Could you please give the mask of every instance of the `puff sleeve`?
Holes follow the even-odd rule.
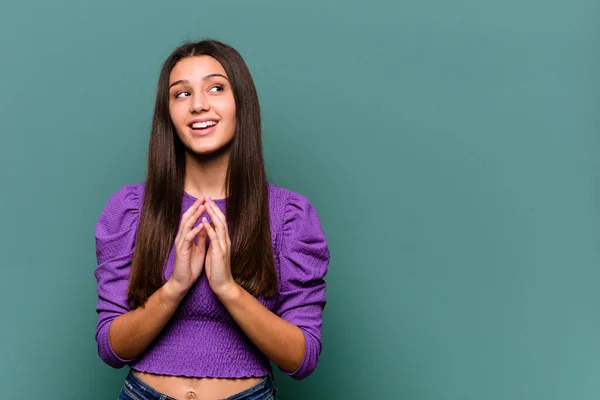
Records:
[[[133,360],[122,359],[114,352],[110,344],[108,334],[110,325],[114,319],[130,310],[127,297],[130,269],[132,260],[140,206],[139,188],[135,185],[126,185],[113,194],[108,201],[98,220],[95,230],[97,265],[95,271],[98,299],[97,308],[98,318],[95,337],[100,358],[109,365],[115,368],[121,368]]]
[[[304,359],[302,363],[296,371],[286,374],[295,379],[303,379],[310,375],[316,368],[321,350],[322,313],[326,303],[325,294],[326,285],[324,278],[327,272],[330,256],[328,246],[316,210],[307,198],[297,193],[292,192],[288,197],[283,215],[283,222],[279,254],[280,270],[278,316],[298,326],[304,334],[306,343]]]

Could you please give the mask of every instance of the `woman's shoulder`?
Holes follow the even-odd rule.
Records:
[[[140,183],[126,184],[113,191],[109,197],[107,203],[107,207],[111,207],[127,209],[134,208],[140,209],[140,202],[142,197],[145,183]]]
[[[310,203],[309,199],[301,193],[297,192],[285,187],[277,185],[271,182],[268,182],[269,192],[269,199],[270,203],[278,203],[285,206],[291,202],[294,203]]]
[[[269,202],[272,215],[276,214],[284,230],[289,229],[298,228],[298,225],[318,225],[320,228],[320,221],[315,207],[309,198],[303,194],[284,187],[278,186],[269,182]]]
[[[277,185],[272,182],[268,181],[267,183],[269,195],[269,198],[276,198],[285,197],[290,191],[287,189]]]
[[[140,182],[123,185],[109,195],[104,211],[119,211],[123,212],[132,211],[140,212],[145,186],[145,182]],[[271,211],[278,211],[283,213],[292,209],[312,209],[313,205],[307,196],[283,186],[278,185],[271,182],[267,182],[268,188],[269,203]]]
[[[109,195],[98,221],[99,225],[108,225],[113,227],[122,225],[126,221],[133,223],[138,217],[141,207],[141,200],[144,187],[144,183],[136,183],[132,184],[127,184],[123,185]]]
[[[95,230],[95,234],[97,241],[98,254],[111,254],[115,251],[120,251],[121,247],[125,246],[127,248],[132,245],[135,237],[141,206],[141,198],[144,185],[140,183],[124,185],[112,192],[98,218]]]

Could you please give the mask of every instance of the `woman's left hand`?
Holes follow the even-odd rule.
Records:
[[[210,239],[210,244],[206,255],[205,264],[205,270],[208,281],[212,291],[218,296],[222,296],[230,290],[234,289],[237,285],[232,276],[231,271],[230,259],[231,251],[231,243],[225,216],[218,207],[212,200],[207,200],[205,204],[207,211],[211,218],[214,225],[214,229],[206,218],[201,219]]]

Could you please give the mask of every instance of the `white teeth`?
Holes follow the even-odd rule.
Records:
[[[192,124],[192,128],[195,129],[202,129],[207,127],[216,125],[217,123],[216,121],[210,120],[212,121],[197,122]]]

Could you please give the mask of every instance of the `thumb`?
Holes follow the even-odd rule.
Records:
[[[204,251],[206,247],[206,240],[208,235],[207,234],[206,229],[203,229],[198,233],[197,238],[197,246],[198,246],[200,250]]]

